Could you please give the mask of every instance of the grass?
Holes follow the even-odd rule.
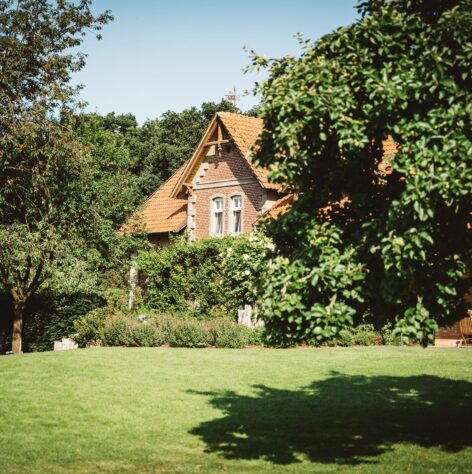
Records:
[[[0,358],[0,469],[1,473],[172,472],[343,472],[472,472],[472,350],[372,347],[277,350],[155,349],[131,349],[111,348],[29,354]]]

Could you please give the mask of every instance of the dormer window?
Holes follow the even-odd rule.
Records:
[[[212,201],[212,229],[211,234],[215,236],[223,236],[223,217],[224,201],[222,197],[215,197]]]
[[[231,198],[231,232],[233,235],[237,235],[241,234],[242,230],[242,209],[243,201],[241,195],[236,195]]]

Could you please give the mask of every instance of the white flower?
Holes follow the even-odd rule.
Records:
[[[249,270],[245,270],[244,273],[246,276],[250,275],[250,271]]]
[[[246,261],[250,259],[250,256],[247,254],[243,254],[242,258]]]

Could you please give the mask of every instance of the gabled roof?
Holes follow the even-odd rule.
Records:
[[[269,182],[267,175],[267,169],[263,167],[256,167],[252,162],[250,152],[263,128],[263,120],[258,118],[246,116],[234,113],[224,112],[217,112],[213,118],[197,148],[187,164],[182,174],[176,184],[171,194],[172,197],[176,197],[182,190],[187,179],[191,176],[192,172],[196,167],[200,160],[204,158],[204,152],[205,145],[216,129],[218,121],[222,123],[231,137],[236,147],[247,162],[262,187],[266,189],[281,190],[281,185]]]
[[[296,198],[296,193],[291,193],[284,196],[277,201],[260,217],[259,222],[265,222],[271,219],[277,218],[278,216],[283,214],[291,208],[292,204]]]
[[[257,167],[252,163],[251,154],[251,149],[255,144],[258,137],[263,128],[263,120],[258,118],[240,115],[235,113],[221,112],[218,114],[228,132],[233,138],[236,146],[240,152],[246,159],[252,170],[263,188],[267,189],[280,190],[282,186],[270,182],[267,176],[268,172],[266,167]]]
[[[123,232],[134,232],[137,230],[147,233],[158,233],[177,232],[181,230],[186,226],[187,220],[187,199],[176,199],[169,197],[176,183],[182,174],[187,162],[179,169],[162,185],[145,201],[120,229]]]

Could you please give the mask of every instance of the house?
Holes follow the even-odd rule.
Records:
[[[262,129],[263,123],[261,119],[227,112],[219,112],[213,118],[192,157],[161,186],[148,199],[124,225],[123,230],[138,229],[145,232],[152,243],[162,245],[167,243],[171,234],[177,234],[187,230],[190,242],[209,236],[237,235],[252,231],[260,216],[270,210],[287,205],[286,201],[294,198],[279,185],[269,182],[267,175],[267,169],[255,166],[251,161],[250,150]]]
[[[255,166],[251,159],[250,151],[262,129],[263,123],[261,119],[227,112],[220,112],[215,115],[191,158],[162,185],[149,198],[123,226],[122,231],[144,231],[151,242],[157,245],[165,245],[172,234],[179,234],[186,230],[191,241],[211,236],[237,235],[250,232],[261,218],[275,218],[289,209],[296,196],[280,186],[268,180],[267,169]],[[436,341],[438,345],[455,345],[460,338],[459,323],[442,328],[438,331]],[[397,151],[396,145],[390,137],[383,144],[385,158],[379,165],[379,171],[386,174],[392,173],[388,158]],[[347,198],[322,209],[326,219],[338,207],[343,207]]]

